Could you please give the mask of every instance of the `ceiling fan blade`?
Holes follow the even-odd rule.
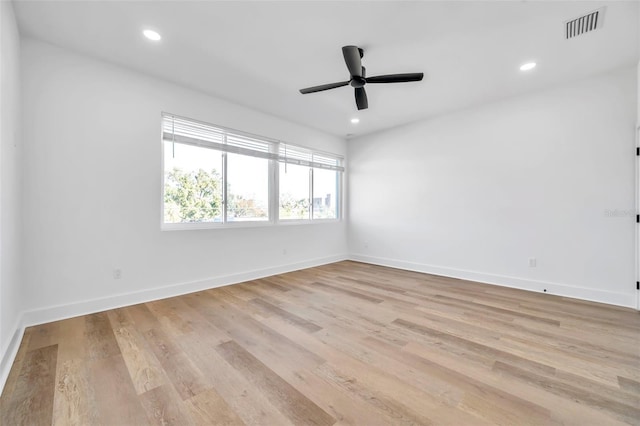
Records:
[[[396,74],[377,76],[370,77],[366,78],[366,83],[393,83],[406,82],[421,81],[425,75],[422,73],[406,73],[404,74]]]
[[[362,87],[360,88],[355,88],[355,98],[358,110],[368,109],[368,101],[366,93],[364,88]]]
[[[362,69],[360,52],[357,46],[344,46],[342,48],[344,59],[351,76],[354,77],[362,77]]]
[[[336,88],[345,86],[349,84],[349,81],[343,81],[345,82],[340,82],[322,85],[307,88],[301,89],[300,88],[300,93],[305,94],[323,91]]]

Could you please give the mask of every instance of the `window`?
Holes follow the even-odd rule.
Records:
[[[232,153],[228,153],[227,158],[228,180],[227,193],[228,199],[227,220],[232,221],[267,221],[269,217],[268,213],[269,209],[268,160]]]
[[[309,194],[310,172],[310,168],[303,166],[281,162],[279,165],[279,218],[282,220],[308,220],[310,217],[310,199]]]
[[[164,141],[164,223],[203,222],[222,222],[223,212],[223,193],[222,168],[223,155],[221,151],[183,144]]]
[[[313,173],[313,205],[312,210],[314,219],[334,219],[338,217],[337,202],[338,186],[338,172],[331,170],[315,169]]]
[[[335,220],[340,218],[341,177],[344,169],[341,165],[341,158],[332,154],[321,153],[296,146],[163,113],[162,119],[163,161],[163,183],[162,222],[165,229],[183,229],[193,227],[217,227],[245,225],[273,224],[300,221],[310,221]]]
[[[338,158],[318,153],[299,147],[281,144],[280,148],[279,187],[279,220],[304,220],[335,219],[339,218],[339,208],[338,198],[340,179]]]

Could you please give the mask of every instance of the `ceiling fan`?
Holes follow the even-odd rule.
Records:
[[[355,88],[355,99],[358,110],[368,109],[368,102],[366,92],[364,88],[365,84],[370,83],[398,83],[403,82],[422,81],[424,73],[414,73],[394,74],[370,77],[366,77],[365,68],[361,63],[361,58],[363,57],[364,51],[356,46],[343,46],[342,50],[346,65],[350,73],[350,79],[347,81],[321,85],[302,89],[299,91],[303,94],[313,93],[350,85]]]

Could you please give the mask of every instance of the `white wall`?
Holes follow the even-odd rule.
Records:
[[[21,181],[20,98],[20,40],[11,2],[1,1],[0,6],[0,154],[0,385],[3,383],[8,364],[12,356],[4,356],[10,351],[10,342],[15,348],[20,336],[16,334],[20,310],[22,306],[21,287],[22,281],[20,260],[21,262]]]
[[[349,221],[350,251],[356,259],[440,274],[541,291],[635,307],[634,240],[634,130],[636,118],[636,70],[629,68],[531,95],[514,98],[399,128],[349,142]],[[537,257],[537,267],[529,268],[529,260]]]
[[[347,253],[346,223],[212,230],[160,231],[161,173],[160,115],[164,111],[344,155],[347,149],[343,140],[255,111],[26,38],[22,46],[25,165],[24,228],[26,293],[29,301],[25,322],[38,322],[121,304],[126,304],[284,271],[345,258]],[[122,268],[122,280],[113,280],[112,268]],[[192,283],[174,288],[162,288],[182,283]]]

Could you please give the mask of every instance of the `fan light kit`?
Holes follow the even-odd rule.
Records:
[[[161,40],[161,36],[158,32],[151,30],[148,29],[143,31],[144,36],[148,39],[153,41],[157,41]]]
[[[520,70],[523,71],[527,71],[531,70],[536,67],[536,63],[534,62],[528,62],[530,63],[526,63],[521,66],[520,65]]]
[[[366,77],[366,71],[361,62],[364,53],[363,49],[353,46],[344,46],[342,49],[344,59],[350,74],[350,80],[306,88],[299,91],[303,94],[313,93],[350,85],[354,88],[356,104],[358,110],[368,109],[368,102],[366,93],[364,87],[367,83],[394,83],[420,81],[423,79],[424,73],[418,73],[394,74],[370,77]]]

